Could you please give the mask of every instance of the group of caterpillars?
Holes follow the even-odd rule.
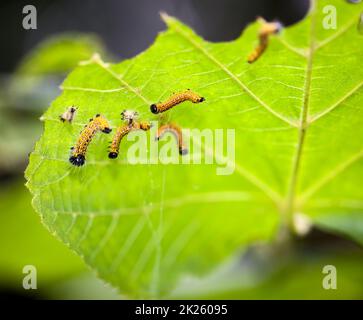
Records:
[[[71,148],[71,154],[69,161],[76,166],[82,166],[85,162],[85,158],[88,146],[95,134],[99,131],[106,133],[110,133],[112,131],[106,118],[98,114],[92,118],[82,131],[77,141],[75,146]],[[121,118],[125,123],[118,127],[110,145],[108,157],[113,160],[118,157],[121,140],[132,130],[142,130],[147,131],[151,128],[151,124],[146,121],[137,121],[138,114],[136,111],[124,110],[121,114]],[[250,63],[256,62],[266,49],[271,35],[279,33],[282,29],[282,25],[279,21],[268,22],[259,16],[258,20],[261,24],[259,32],[259,44],[248,57],[247,61]],[[204,101],[205,99],[197,94],[188,89],[188,90],[174,94],[165,101],[160,103],[150,105],[150,111],[154,114],[162,113],[185,101],[189,101],[193,103],[199,103]],[[180,154],[183,155],[187,153],[187,150],[183,143],[182,131],[180,127],[175,124],[166,124],[159,127],[157,132],[156,139],[158,140],[167,132],[171,132],[176,137]],[[71,106],[60,117],[61,121],[72,122],[78,108]]]
[[[112,130],[106,118],[98,113],[94,118],[90,119],[88,123],[81,132],[74,147],[71,148],[71,155],[69,159],[70,163],[76,166],[82,166],[85,162],[87,149],[95,134],[99,131],[109,134]],[[151,127],[151,123],[147,121],[138,121],[138,112],[130,110],[124,110],[121,114],[121,119],[125,122],[117,128],[112,140],[110,144],[108,157],[113,160],[118,156],[121,141],[127,134],[134,130],[141,130],[148,131]],[[162,113],[185,101],[189,101],[193,103],[198,103],[202,102],[206,99],[188,89],[182,92],[176,93],[163,102],[150,105],[150,111],[154,114]],[[155,138],[158,140],[167,132],[171,132],[177,140],[179,152],[182,156],[186,154],[187,150],[183,143],[182,131],[180,127],[175,124],[169,123],[159,127]],[[61,122],[72,122],[76,114],[77,108],[71,105],[60,117]]]

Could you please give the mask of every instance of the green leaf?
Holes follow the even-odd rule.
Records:
[[[362,87],[363,72],[360,63],[363,51],[362,38],[356,27],[362,4],[355,5],[343,2],[320,0],[312,3],[310,12],[304,21],[283,30],[282,34],[272,37],[267,50],[257,62],[248,65],[247,57],[257,44],[258,23],[249,26],[238,40],[224,43],[208,43],[176,19],[162,15],[169,29],[159,35],[152,47],[139,56],[116,65],[104,63],[97,55],[77,68],[63,82],[63,91],[44,115],[45,131],[32,154],[26,174],[34,205],[46,225],[83,258],[103,278],[131,296],[152,297],[167,296],[184,277],[206,275],[222,262],[252,243],[273,241],[281,225],[295,229],[295,213],[303,214],[322,227],[337,230],[337,217],[349,217],[348,213],[356,215],[355,223],[363,224],[362,207],[363,191],[359,184],[363,177],[362,162]],[[106,145],[110,138],[100,133],[90,145],[85,167],[72,168],[68,161],[69,149],[75,142],[82,126],[97,113],[103,114],[115,129],[121,123],[120,113],[124,108],[137,110],[143,120],[158,120],[149,110],[149,104],[166,99],[171,93],[189,88],[206,98],[205,102],[194,106],[187,103],[168,112],[169,119],[185,128],[235,129],[235,169],[232,175],[216,175],[217,165],[133,165],[127,162],[126,151],[114,162],[107,158]],[[337,29],[323,29],[324,7],[330,4],[336,5],[338,14]],[[73,125],[60,123],[57,117],[72,103],[80,108]],[[363,242],[362,228],[352,228],[346,223],[339,226],[339,231]],[[233,170],[234,158],[230,157],[226,163]],[[127,150],[131,143],[123,141],[122,150]],[[214,160],[222,160],[224,155],[216,154]]]

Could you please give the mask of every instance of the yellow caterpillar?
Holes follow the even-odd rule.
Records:
[[[72,151],[69,160],[73,165],[78,166],[82,166],[85,162],[85,158],[88,147],[92,139],[97,132],[101,131],[105,133],[109,133],[112,131],[109,126],[108,121],[104,117],[99,114],[97,114],[94,118],[90,119],[90,121],[81,132],[75,146],[71,148]]]
[[[149,122],[136,122],[132,120],[131,123],[118,127],[116,132],[111,142],[110,148],[108,156],[110,159],[114,159],[118,157],[120,144],[122,140],[127,134],[133,130],[142,130],[146,131],[150,129],[151,126]]]
[[[263,53],[266,49],[268,45],[270,35],[275,34],[281,31],[283,25],[279,22],[267,22],[262,18],[257,19],[262,23],[262,25],[259,32],[259,44],[249,56],[248,59],[248,63],[252,63],[256,61]]]
[[[119,152],[119,148],[121,141],[125,135],[126,136],[132,129],[132,126],[127,125],[123,125],[123,126],[118,127],[114,136],[111,143],[109,152],[108,157],[111,159],[113,159],[117,158]]]
[[[161,113],[166,111],[179,104],[185,101],[189,101],[193,103],[199,103],[205,101],[205,98],[193,92],[189,89],[182,92],[176,93],[171,96],[164,102],[153,104],[150,107],[150,111],[155,114]]]
[[[180,127],[174,124],[166,124],[159,127],[157,133],[156,139],[158,140],[167,132],[171,132],[175,137],[177,139],[179,152],[180,155],[184,155],[187,154],[188,150],[185,146],[183,142],[183,140],[182,131]]]

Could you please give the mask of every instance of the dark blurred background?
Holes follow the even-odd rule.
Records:
[[[0,72],[11,72],[15,67],[19,59],[37,44],[50,35],[66,31],[94,32],[101,37],[110,51],[118,58],[128,58],[146,49],[153,41],[158,32],[166,28],[159,17],[159,12],[164,11],[171,15],[175,16],[190,26],[206,39],[212,41],[234,40],[241,32],[246,25],[260,15],[268,19],[277,19],[288,25],[298,21],[303,18],[308,8],[309,0],[164,0],[107,0],[103,1],[91,0],[76,1],[72,0],[45,0],[21,1],[2,0],[0,6],[0,32],[3,48],[0,52]],[[23,30],[22,25],[22,8],[29,3],[37,7],[38,19],[38,30]]]

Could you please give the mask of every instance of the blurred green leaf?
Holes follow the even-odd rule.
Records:
[[[45,292],[48,298],[52,299],[73,300],[119,300],[122,298],[116,289],[94,276],[93,274],[86,273],[76,277],[74,277],[53,285],[46,288]]]
[[[95,52],[100,52],[108,55],[101,40],[95,35],[76,33],[62,33],[42,42],[32,50],[20,63],[14,74],[8,76],[2,75],[0,91],[0,111],[2,116],[0,120],[0,170],[13,172],[19,169],[23,170],[28,154],[31,150],[34,142],[40,135],[42,129],[37,120],[41,113],[59,93],[59,85],[65,77],[65,73],[76,67],[79,62],[87,58]],[[3,156],[9,154],[13,157]]]
[[[0,121],[0,170],[9,172],[13,170],[23,171],[27,162],[29,153],[34,143],[34,139],[38,138],[41,134],[41,127],[38,122],[12,116],[7,113],[3,112]]]
[[[360,66],[363,51],[362,38],[355,27],[363,4],[352,5],[342,1],[334,3],[339,13],[338,29],[325,29],[323,8],[332,1],[313,1],[310,12],[303,22],[287,28],[280,35],[272,37],[268,49],[256,63],[248,64],[246,58],[257,44],[258,23],[250,26],[238,40],[226,43],[207,43],[190,29],[173,18],[163,15],[168,28],[145,53],[116,65],[106,64],[97,56],[75,69],[63,83],[63,91],[44,115],[45,130],[32,155],[26,175],[34,206],[41,215],[45,224],[73,249],[106,280],[132,296],[154,297],[165,296],[184,278],[190,275],[205,276],[223,261],[248,245],[273,239],[280,223],[296,229],[295,213],[303,214],[322,227],[337,231],[336,218],[352,213],[357,214],[355,222],[362,224],[362,147],[363,131],[362,88],[363,70]],[[72,168],[68,161],[69,149],[75,142],[82,126],[98,112],[109,119],[113,128],[121,124],[120,113],[124,108],[138,110],[142,119],[157,120],[149,111],[149,104],[166,99],[172,92],[190,88],[206,98],[206,102],[195,106],[185,104],[168,112],[169,119],[185,128],[236,129],[236,166],[233,174],[225,176],[216,175],[216,165],[130,165],[124,153],[115,162],[107,159],[106,145],[110,138],[103,134],[98,135],[90,145],[85,167]],[[57,117],[71,104],[79,107],[77,117],[72,125],[61,123]],[[352,228],[348,222],[338,226],[340,231],[363,243],[362,228]],[[127,150],[130,143],[123,143],[122,150]],[[228,159],[227,166],[233,167],[233,159]],[[220,160],[223,156],[218,154],[214,157]]]
[[[284,256],[274,257],[279,259],[277,265],[271,265],[270,259],[250,259],[251,261],[240,261],[238,266],[234,268],[233,272],[218,274],[208,281],[200,282],[191,279],[186,285],[190,288],[174,293],[173,298],[177,299],[181,297],[189,299],[274,299],[278,300],[291,299],[363,299],[363,275],[361,271],[363,260],[362,250],[353,249],[348,246],[320,252],[309,246],[309,252],[302,252],[289,254],[284,252]],[[323,272],[323,268],[328,265],[336,267],[336,289],[324,289],[323,280],[328,274]]]
[[[110,56],[101,40],[96,35],[81,33],[61,33],[63,34],[54,35],[47,40],[43,41],[30,51],[19,64],[15,72],[7,86],[6,95],[9,104],[19,109],[26,110],[43,110],[58,93],[58,87],[64,77],[65,74],[77,66],[79,62],[86,59],[91,55],[97,52],[105,55]]]
[[[33,265],[37,268],[38,288],[41,290],[49,284],[79,273],[86,270],[85,266],[81,259],[67,248],[58,240],[53,237],[41,224],[30,203],[31,198],[25,188],[22,184],[13,182],[6,187],[2,187],[0,195],[0,281],[2,285],[10,286],[22,290],[22,280],[25,275],[22,272],[24,265]]]
[[[62,73],[68,72],[68,71],[77,66],[78,62],[86,59],[91,55],[96,52],[100,54],[106,54],[106,51],[102,42],[97,36],[89,34],[75,33],[62,33],[64,34],[55,35],[51,38],[42,42],[31,51],[20,63],[17,69],[17,75],[44,75]]]

